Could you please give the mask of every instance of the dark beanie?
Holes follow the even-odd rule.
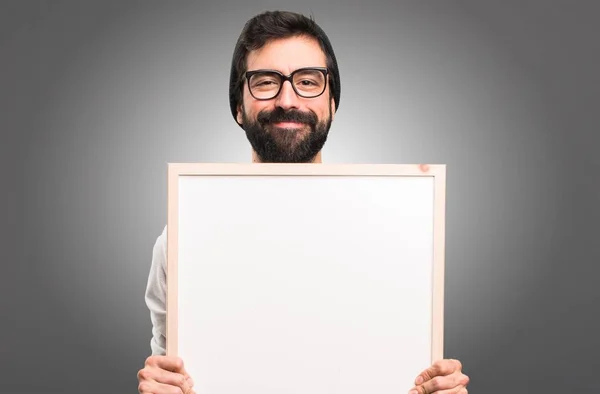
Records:
[[[283,14],[289,14],[299,16],[298,14],[284,13],[277,11],[272,12],[266,12],[251,19],[244,28],[236,45],[230,71],[229,94],[230,107],[233,118],[237,121],[238,94],[236,94],[243,84],[238,79],[236,64],[239,59],[239,54],[243,54],[244,58],[244,63],[248,52],[246,40],[248,40],[247,36],[249,27],[256,19],[266,15],[269,16],[277,16]],[[332,46],[329,39],[321,27],[316,24],[316,22],[311,21],[313,32],[299,32],[302,34],[313,35],[318,40],[331,64],[328,63],[330,79],[329,88],[335,102],[336,112],[339,107],[341,88],[340,76],[336,57]],[[269,39],[274,39],[278,37],[269,37]]]

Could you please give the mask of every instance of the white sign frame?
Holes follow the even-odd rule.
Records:
[[[306,164],[222,163],[168,163],[168,171],[167,276],[167,339],[166,355],[171,356],[178,356],[182,354],[180,346],[187,346],[180,341],[179,331],[180,297],[187,297],[179,292],[181,279],[178,275],[181,262],[179,258],[180,220],[180,203],[181,194],[180,181],[188,177],[224,177],[231,176],[256,177],[275,176],[294,179],[298,177],[349,177],[426,178],[433,181],[432,216],[433,220],[432,229],[432,254],[430,283],[422,283],[431,289],[431,302],[429,312],[431,326],[429,347],[430,355],[426,363],[421,361],[411,366],[411,371],[403,371],[415,378],[416,374],[433,362],[443,358],[444,308],[445,230],[446,180],[446,165],[437,165],[422,164]],[[194,359],[185,361],[188,369],[194,370]],[[257,392],[268,393],[264,388],[260,390],[245,390],[244,394]],[[236,391],[232,389],[222,391],[214,390],[220,394]],[[195,382],[202,382],[203,376],[195,376]],[[202,392],[213,394],[206,387]],[[322,392],[311,388],[312,394]],[[355,392],[364,392],[365,387]],[[401,386],[403,390],[411,387]],[[401,384],[410,384],[403,380]],[[376,387],[379,392],[382,387]],[[329,390],[323,389],[323,394]],[[349,392],[345,387],[344,392]]]

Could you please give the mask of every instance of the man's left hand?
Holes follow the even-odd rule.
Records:
[[[444,359],[436,362],[418,376],[415,381],[415,386],[409,392],[409,394],[468,394],[467,386],[470,380],[468,376],[462,373],[462,365],[460,361],[452,359]]]

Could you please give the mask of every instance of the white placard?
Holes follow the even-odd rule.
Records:
[[[406,165],[246,164],[194,164],[170,164],[169,173],[167,354],[180,356],[193,377],[197,394],[395,394],[408,391],[419,372],[443,355],[443,302],[445,166]]]

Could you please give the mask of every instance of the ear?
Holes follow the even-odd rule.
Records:
[[[333,121],[335,117],[336,111],[335,99],[333,98],[331,98],[331,105],[330,103],[331,109],[331,120]]]
[[[243,109],[243,105],[239,104],[237,107],[237,112],[236,119],[239,125],[242,125],[243,122],[241,121],[243,120],[242,113]]]

